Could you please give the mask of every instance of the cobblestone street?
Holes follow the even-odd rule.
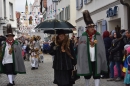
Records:
[[[26,68],[27,74],[23,75],[19,75],[19,74],[17,75],[15,83],[17,84],[14,86],[57,86],[53,84],[53,73],[52,64],[52,60],[51,56],[47,55],[45,55],[44,62],[45,63],[40,63],[40,66],[38,70],[31,70],[30,62],[25,61]],[[105,80],[101,80],[100,86],[124,86],[123,81],[119,82],[108,82],[104,79]],[[6,86],[6,85],[8,82],[7,76],[2,74],[0,78],[0,86]],[[81,79],[75,82],[77,83],[73,86],[85,86],[84,84],[84,80],[81,76]],[[89,86],[94,86],[94,82],[93,78],[90,82],[91,85]]]

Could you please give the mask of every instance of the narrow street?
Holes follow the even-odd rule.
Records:
[[[15,84],[17,84],[14,86],[57,86],[53,84],[53,73],[52,64],[52,60],[51,56],[47,55],[45,55],[44,58],[44,63],[40,63],[40,66],[38,70],[31,70],[30,62],[25,61],[26,68],[27,74],[23,75],[19,75],[19,73],[16,78]],[[124,86],[123,81],[119,82],[113,82],[115,81],[109,82],[108,82],[104,79],[105,80],[101,80],[100,86]],[[6,76],[6,75],[1,75],[0,80],[0,86],[6,86],[7,82],[8,84],[8,80]],[[81,79],[75,82],[77,83],[73,86],[85,86],[84,84],[84,80],[82,76]],[[90,82],[91,85],[89,86],[94,86],[94,82],[92,79]]]

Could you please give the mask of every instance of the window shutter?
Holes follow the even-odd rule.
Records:
[[[62,13],[60,11],[60,21],[62,18]]]
[[[65,21],[66,19],[66,15],[67,11],[66,13],[66,8],[64,9],[65,13]]]
[[[83,0],[80,0],[80,10],[83,6]]]
[[[83,0],[76,0],[76,9],[78,10],[82,8],[83,6]],[[84,0],[84,1],[85,1],[86,0]]]
[[[68,20],[68,6],[67,5],[66,11],[67,12],[66,15],[67,13],[66,17],[67,15],[66,20]]]
[[[89,3],[93,0],[87,0],[87,3]]]
[[[84,4],[86,5],[87,4],[87,0],[84,0]]]
[[[68,7],[68,21],[70,18],[70,4]]]
[[[76,8],[78,11],[79,5],[78,3],[80,2],[78,2],[79,0],[76,0]]]
[[[63,18],[64,15],[63,12],[64,14],[64,10],[62,10],[62,20],[64,20],[64,16]]]
[[[102,22],[102,35],[103,33],[103,32],[107,30],[107,22],[108,21],[104,20]]]
[[[115,6],[114,9],[114,16],[118,15],[117,14],[117,12],[118,6]]]
[[[61,20],[63,20],[63,9],[61,12]]]

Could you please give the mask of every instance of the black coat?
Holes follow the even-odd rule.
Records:
[[[123,58],[123,52],[122,54],[123,49],[122,46],[123,48],[123,43],[122,39],[114,39],[111,44],[111,46],[109,50],[110,55],[112,58],[113,56],[112,61],[121,62]]]
[[[127,38],[124,34],[123,39],[124,47],[126,44],[130,44],[130,38]]]
[[[55,51],[54,49],[53,49],[55,45],[54,41],[52,44],[51,42],[50,52],[48,52],[52,55],[54,55],[53,68],[56,70],[72,70],[73,69],[73,65],[76,65],[77,61],[76,62],[76,58],[73,47],[72,42],[70,42],[70,51],[72,52],[70,52],[74,59],[71,59],[66,52],[61,52],[61,46],[57,46]]]
[[[26,48],[26,53],[29,53],[30,49],[30,47],[28,45]]]
[[[109,54],[108,50],[111,46],[112,39],[110,37],[106,37],[105,39],[104,37],[104,41],[106,53],[107,61],[109,56],[110,52]]]

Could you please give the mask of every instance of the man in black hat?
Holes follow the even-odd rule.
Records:
[[[8,24],[7,27],[7,34],[6,36],[7,38],[5,42],[3,42],[2,47],[2,57],[0,61],[0,73],[4,73],[7,74],[9,80],[9,84],[7,84],[7,86],[11,86],[15,85],[14,80],[17,73],[21,74],[25,74],[26,72],[24,62],[22,56],[22,52],[21,45],[15,40],[14,39],[15,34],[14,36],[12,29],[12,28],[10,24]]]
[[[84,20],[87,26],[86,29],[87,27],[87,29],[82,35],[79,39],[78,49],[77,66],[77,72],[79,76],[84,76],[85,78],[86,83],[85,86],[89,86],[89,81],[92,75],[95,82],[95,86],[99,86],[100,78],[101,71],[102,72],[107,72],[107,63],[106,59],[105,48],[104,44],[103,39],[99,33],[95,30],[95,25],[92,20],[88,11],[89,10],[85,10],[83,13]]]

